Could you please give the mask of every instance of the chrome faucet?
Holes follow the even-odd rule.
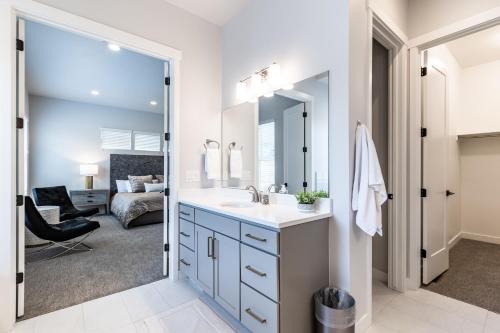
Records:
[[[269,185],[269,186],[267,190],[268,193],[271,193],[271,191],[274,187],[275,190],[279,190],[279,189],[278,185],[274,184],[273,184]]]
[[[249,193],[252,194],[252,202],[256,202],[256,203],[260,202],[260,198],[258,190],[253,185],[249,185],[247,186],[246,186],[245,190],[249,190]]]

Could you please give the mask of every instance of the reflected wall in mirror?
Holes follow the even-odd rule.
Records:
[[[223,112],[222,120],[223,164],[223,186],[232,187],[241,187],[254,184],[259,190],[267,191],[270,185],[286,185],[288,193],[295,194],[301,191],[328,191],[329,184],[328,175],[328,108],[329,76],[326,72],[294,84],[293,89],[276,91],[272,97],[260,97],[257,104],[245,103],[229,108]]]

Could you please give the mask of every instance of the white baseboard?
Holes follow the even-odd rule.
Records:
[[[388,274],[379,270],[375,268],[372,268],[372,278],[375,280],[380,281],[386,283],[388,282]]]
[[[355,330],[357,333],[361,333],[367,331],[371,325],[371,317],[369,314],[365,314],[356,322],[355,326]]]
[[[461,238],[479,241],[496,244],[500,244],[500,237],[496,236],[492,236],[480,234],[465,232],[461,232]]]
[[[458,243],[458,242],[462,237],[462,232],[460,232],[458,233],[448,241],[448,248],[450,249]]]

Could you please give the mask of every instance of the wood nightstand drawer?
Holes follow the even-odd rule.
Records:
[[[85,206],[105,206],[105,212],[107,213],[109,209],[109,191],[104,189],[100,189],[96,190],[71,190],[70,195],[73,205],[82,207]]]

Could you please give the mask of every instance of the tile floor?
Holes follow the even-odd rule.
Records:
[[[500,333],[500,315],[466,303],[422,289],[402,294],[389,289],[380,282],[374,282],[373,289],[373,323],[367,333],[391,333],[395,332],[416,333]]]
[[[164,333],[233,333],[234,331],[208,307],[198,299],[199,293],[184,281],[173,282],[168,280],[161,280],[156,282],[97,299],[20,322],[16,326],[12,333],[115,333]]]

